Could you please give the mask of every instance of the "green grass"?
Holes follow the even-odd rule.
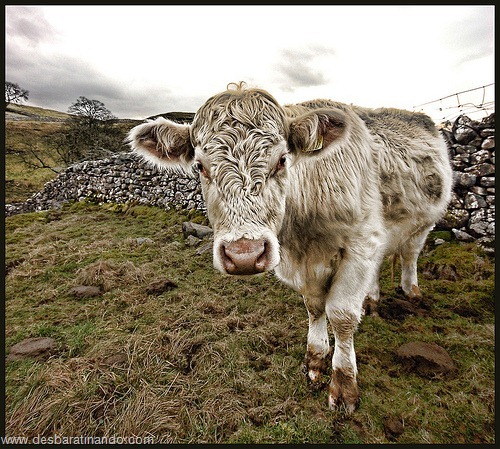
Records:
[[[6,315],[5,346],[7,354],[11,346],[28,337],[54,337],[58,350],[47,362],[29,360],[9,362],[6,367],[6,435],[36,435],[153,436],[161,443],[388,443],[383,421],[390,416],[404,421],[404,431],[394,443],[494,443],[494,260],[474,245],[450,241],[436,247],[429,242],[419,261],[421,287],[430,305],[425,317],[409,315],[397,320],[365,315],[355,337],[361,396],[360,408],[351,416],[327,410],[326,390],[310,391],[302,371],[307,331],[307,315],[301,297],[278,282],[271,274],[242,280],[224,276],[213,270],[211,254],[196,255],[196,249],[184,244],[181,222],[191,220],[206,224],[206,218],[198,213],[128,205],[97,205],[86,202],[65,205],[62,210],[18,215],[6,218]],[[429,380],[403,370],[394,353],[401,344],[414,340],[437,343],[448,351],[459,370],[455,376]],[[74,298],[69,289],[80,284],[101,286],[102,297]],[[454,265],[458,280],[449,281],[422,274],[433,267]],[[159,295],[147,295],[147,284],[167,277],[179,286]],[[397,296],[390,279],[390,263],[385,261],[382,273],[383,302]],[[138,237],[151,238],[155,243],[138,245]]]

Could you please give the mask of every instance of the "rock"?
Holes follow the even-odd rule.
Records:
[[[154,244],[154,240],[147,238],[140,237],[135,239],[136,243],[140,245],[145,244]]]
[[[454,133],[456,141],[461,144],[467,144],[471,142],[477,135],[473,128],[469,126],[460,126]]]
[[[488,193],[486,188],[484,187],[478,186],[474,186],[471,188],[471,192],[477,195],[486,196],[487,194]]]
[[[70,294],[78,298],[82,298],[93,297],[98,296],[102,294],[102,292],[100,288],[95,286],[76,286],[69,291]]]
[[[196,237],[193,235],[188,235],[185,240],[186,244],[190,246],[195,246],[199,245],[202,240],[200,238]]]
[[[494,137],[488,137],[482,142],[481,147],[484,150],[495,148],[495,141]]]
[[[483,149],[479,151],[478,151],[471,155],[471,160],[472,164],[480,164],[485,162],[489,160],[491,156],[490,152],[487,150]]]
[[[483,163],[481,164],[473,165],[464,169],[465,172],[468,173],[472,174],[476,176],[485,176],[490,175],[495,173],[495,167],[493,164],[487,163]]]
[[[454,234],[457,240],[461,241],[468,242],[474,241],[474,237],[464,231],[456,229],[452,229],[452,231]]]
[[[468,211],[463,209],[453,209],[447,211],[445,215],[439,222],[439,228],[453,229],[454,228],[459,229],[467,225],[470,215]]]
[[[106,357],[102,360],[102,364],[108,366],[120,365],[127,361],[127,355],[123,353],[118,353],[113,355]]]
[[[53,338],[45,337],[35,337],[26,339],[12,346],[9,353],[6,358],[6,361],[20,360],[28,358],[32,358],[40,360],[45,360],[53,354],[56,347],[56,342]]]
[[[182,230],[185,238],[190,235],[192,235],[201,239],[205,237],[213,234],[213,230],[209,227],[191,222],[183,222],[182,226]]]
[[[468,188],[475,185],[477,177],[473,174],[467,173],[463,173],[454,171],[453,173],[454,177],[455,184],[457,187]]]
[[[468,192],[465,197],[464,204],[465,209],[471,210],[476,209],[488,207],[487,206],[485,199],[478,195],[471,192]]]
[[[150,295],[158,295],[176,288],[179,287],[175,283],[167,279],[163,279],[163,280],[156,281],[149,284],[146,288],[146,293]]]
[[[211,253],[213,249],[213,241],[211,241],[209,242],[204,244],[199,247],[196,252],[198,254],[196,255],[201,255],[207,252],[209,252]]]
[[[393,441],[398,437],[404,432],[404,426],[403,422],[401,418],[387,417],[383,420],[384,432],[388,440]]]
[[[482,129],[480,133],[481,137],[485,138],[496,135],[495,134],[495,129],[493,128],[484,128],[486,129]]]
[[[494,187],[495,185],[495,177],[482,177],[480,180],[480,186],[487,187]]]
[[[446,350],[435,343],[417,342],[411,342],[402,345],[397,351],[396,354],[407,371],[414,372],[422,377],[433,378],[445,375],[452,375],[456,373],[457,369],[453,361]]]

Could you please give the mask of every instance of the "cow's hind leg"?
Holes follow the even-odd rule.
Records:
[[[401,277],[401,287],[404,293],[410,298],[421,297],[421,293],[418,285],[417,268],[417,259],[424,245],[427,236],[432,227],[428,227],[423,230],[412,235],[405,244],[401,245],[399,251],[402,270]]]
[[[307,341],[307,350],[305,358],[305,369],[309,380],[314,384],[320,383],[321,374],[326,373],[328,368],[330,351],[329,340],[327,328],[327,320],[325,310],[325,299],[316,297],[304,296],[304,302],[308,311],[309,323]]]
[[[325,309],[335,337],[335,343],[332,361],[332,375],[329,390],[328,403],[330,409],[337,409],[342,403],[348,413],[352,413],[357,407],[359,403],[359,392],[357,384],[357,368],[354,344],[354,335],[362,316],[364,300],[379,269],[381,257],[379,240],[375,237],[359,243],[361,247],[354,247],[345,253],[334,278],[328,295]]]

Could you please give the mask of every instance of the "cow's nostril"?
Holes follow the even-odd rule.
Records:
[[[222,243],[220,253],[224,269],[228,274],[243,275],[248,275],[260,273],[266,271],[269,264],[268,247],[268,243],[263,239],[255,240],[243,238],[232,242]]]
[[[264,241],[263,249],[261,253],[258,257],[255,264],[256,268],[261,272],[265,271],[267,267],[269,264],[269,258],[268,243]]]

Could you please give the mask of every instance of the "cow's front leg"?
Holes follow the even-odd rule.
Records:
[[[307,375],[310,381],[315,383],[319,382],[322,373],[326,372],[328,367],[330,350],[327,328],[327,319],[325,309],[325,297],[318,297],[304,296],[304,302],[307,309],[309,319],[309,323],[307,339],[307,350],[305,358],[305,366]]]
[[[335,339],[334,353],[332,359],[332,375],[329,387],[328,404],[330,409],[335,409],[343,403],[347,412],[351,413],[357,408],[359,401],[359,393],[357,383],[357,372],[356,357],[354,347],[354,336],[360,317],[361,313],[355,313],[351,310],[346,309],[330,308],[328,315],[330,322],[332,326]]]
[[[348,413],[352,413],[359,404],[359,393],[357,383],[357,372],[356,357],[354,347],[354,334],[361,319],[364,299],[371,285],[372,280],[378,269],[379,260],[374,251],[370,254],[352,251],[347,252],[340,265],[328,294],[325,309],[334,333],[335,341],[334,351],[332,359],[332,376],[329,388],[328,402],[330,409],[335,409],[343,403]]]

